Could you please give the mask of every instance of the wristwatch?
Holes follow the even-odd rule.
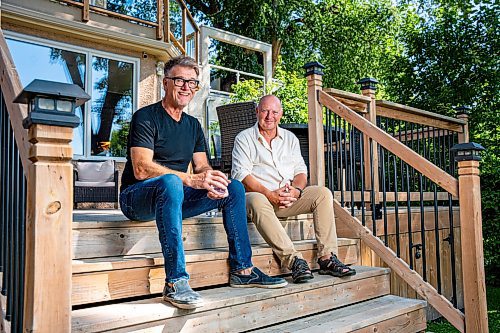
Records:
[[[303,193],[303,189],[299,188],[301,187],[295,187],[295,186],[293,187],[299,191],[299,195],[298,198],[301,198]]]

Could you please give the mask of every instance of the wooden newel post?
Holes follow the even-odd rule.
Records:
[[[370,156],[370,144],[368,136],[364,135],[364,158],[365,164],[364,169],[366,190],[370,190],[374,187],[375,195],[375,202],[379,204],[379,198],[378,194],[379,186],[379,169],[377,143],[373,140],[371,145],[372,153]],[[361,85],[362,95],[370,97],[371,101],[368,107],[368,111],[364,116],[367,120],[376,125],[376,101],[375,97],[378,81],[373,78],[364,78],[356,82]],[[373,185],[370,177],[370,173],[372,164],[373,166]]]
[[[304,67],[308,84],[308,127],[309,149],[310,184],[324,186],[325,184],[325,172],[324,149],[323,109],[321,105],[318,101],[318,91],[322,89],[322,79],[324,66],[318,62],[308,62]]]
[[[479,173],[480,152],[485,149],[480,145],[473,143],[463,143],[455,145],[452,150],[456,152],[455,158],[458,163],[459,185],[459,193],[461,236],[462,263],[466,332],[471,333],[488,333],[488,325],[485,282],[482,226],[480,180]]]
[[[25,331],[44,332],[70,332],[71,306],[71,232],[73,187],[72,189],[73,170],[70,161],[72,157],[72,149],[70,145],[73,135],[73,129],[39,124],[34,124],[29,129],[29,139],[32,144],[28,158],[34,163],[30,165],[28,175],[28,210],[26,232],[26,284],[25,307]]]
[[[469,116],[471,108],[468,106],[462,106],[457,108],[456,109],[456,117],[466,122],[466,123],[463,127],[463,131],[462,133],[458,133],[458,143],[465,143],[469,142],[469,133],[468,124]]]
[[[81,88],[75,85],[39,80],[33,80],[14,101],[28,104],[29,115],[23,120],[23,125],[28,131],[28,139],[31,144],[28,155],[32,163],[28,168],[27,181],[26,253],[24,317],[23,332],[52,333],[65,333],[71,331],[71,291],[72,261],[71,234],[72,228],[73,168],[71,162],[73,151],[70,143],[73,137],[73,129],[80,124],[80,120],[75,114],[75,106],[82,104],[90,98]]]

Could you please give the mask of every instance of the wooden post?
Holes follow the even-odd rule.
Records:
[[[90,19],[90,0],[83,0],[82,15],[82,21],[84,22],[88,22]]]
[[[488,326],[484,264],[481,206],[480,180],[479,173],[479,152],[485,148],[477,144],[473,143],[456,144],[452,149],[457,153],[455,158],[458,163],[459,185],[459,193],[461,237],[462,264],[466,331],[469,333],[488,333]]]
[[[457,118],[465,121],[466,123],[463,127],[463,133],[458,133],[458,143],[468,143],[469,141],[469,133],[468,122],[470,111],[471,108],[467,106],[462,106],[456,109],[457,114],[456,116]]]
[[[364,135],[364,150],[365,172],[364,170],[365,178],[366,190],[370,190],[374,187],[375,195],[375,204],[380,202],[378,193],[379,187],[379,169],[378,156],[377,143],[372,140],[372,153],[373,151],[371,162],[370,159],[370,151],[369,136]],[[368,112],[364,114],[364,117],[376,126],[376,101],[375,97],[377,80],[373,78],[364,78],[357,82],[362,85],[361,86],[362,95],[372,98],[368,108]],[[373,165],[374,179],[372,184],[370,173],[371,165]]]
[[[170,43],[170,13],[169,0],[163,0],[164,16],[163,27],[163,34],[164,40],[166,43]],[[161,1],[163,1],[162,0],[158,0]]]
[[[58,332],[65,333],[71,331],[71,247],[73,180],[73,168],[70,162],[74,153],[70,145],[73,135],[73,128],[38,124],[32,124],[29,130],[29,140],[32,145],[29,151],[29,159],[33,162],[28,168],[26,244],[26,268],[24,332],[54,333]]]
[[[164,10],[163,6],[163,2],[164,1],[160,0],[158,1],[157,2],[157,24],[158,24],[156,28],[156,39],[159,40],[163,40],[163,31],[164,27],[163,18],[164,17],[163,10]]]
[[[324,186],[325,182],[324,142],[323,117],[323,109],[318,100],[318,91],[322,90],[322,79],[324,66],[318,62],[309,62],[304,67],[308,84],[308,127],[309,149],[310,185],[315,185]]]

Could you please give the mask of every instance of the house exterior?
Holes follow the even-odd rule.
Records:
[[[183,330],[208,332],[256,330],[263,332],[276,323],[276,331],[307,331],[310,325],[335,332],[339,324],[329,319],[350,320],[349,332],[385,331],[420,332],[426,328],[426,315],[444,316],[462,332],[488,332],[484,284],[477,146],[468,146],[467,115],[451,118],[385,101],[375,101],[375,80],[362,80],[361,95],[322,87],[322,64],[306,64],[309,112],[308,138],[311,185],[328,185],[336,200],[334,205],[340,244],[339,257],[346,263],[360,265],[357,276],[346,280],[318,277],[317,282],[276,291],[239,293],[226,286],[229,274],[222,219],[211,216],[191,219],[185,223],[185,248],[192,285],[217,298],[204,309],[193,313],[179,311],[164,304],[158,296],[162,291],[164,275],[155,224],[125,220],[116,212],[74,214],[72,202],[73,159],[109,159],[124,161],[127,126],[134,111],[162,98],[161,83],[164,63],[176,55],[189,54],[202,65],[202,88],[187,110],[207,128],[215,116],[208,106],[220,103],[224,94],[211,77],[212,66],[209,62],[209,39],[235,44],[263,53],[264,71],[259,77],[266,83],[271,80],[270,45],[208,27],[198,27],[182,0],[0,0],[0,79],[1,88],[0,139],[1,200],[0,229],[0,332],[174,332]],[[24,87],[35,78],[77,84],[92,98],[75,112],[82,120],[76,129],[38,124],[26,129],[21,124],[27,113],[26,107],[12,102]],[[312,216],[300,216],[283,223],[313,269],[317,268]],[[271,275],[290,273],[282,268],[250,222],[249,227],[255,260]],[[465,144],[455,160],[451,148],[454,143]],[[325,311],[331,318],[317,319]],[[130,297],[142,297],[139,301],[129,302]]]

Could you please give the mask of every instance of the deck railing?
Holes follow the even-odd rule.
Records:
[[[188,55],[199,61],[199,46],[200,30],[183,0],[156,0],[156,5],[151,8],[147,8],[147,6],[139,7],[136,3],[140,5],[141,1],[136,0],[124,5],[118,7],[113,5],[113,1],[100,0],[60,0],[65,3],[81,8],[82,12],[82,22],[88,22],[91,18],[91,12],[109,16],[146,26],[156,28],[156,40],[162,40],[167,43],[171,43],[183,54]],[[150,2],[143,2],[144,5]],[[139,8],[134,10],[135,6]]]
[[[1,94],[0,135],[0,189],[1,193],[0,238],[0,270],[1,278],[0,315],[0,332],[69,332],[71,315],[71,241],[73,168],[70,162],[74,153],[70,145],[73,135],[73,128],[34,124],[27,129],[21,124],[28,114],[26,106],[12,102],[23,90],[15,67],[3,34],[0,29],[0,90]]]
[[[478,247],[479,254],[482,255],[482,244],[476,233],[481,224],[478,205],[468,206],[467,201],[477,202],[479,187],[472,189],[473,197],[463,198],[458,195],[466,190],[458,185],[473,174],[478,178],[474,170],[462,171],[473,166],[459,162],[457,168],[451,148],[455,143],[467,140],[467,124],[465,120],[447,117],[389,102],[375,100],[376,81],[372,79],[362,80],[362,95],[354,94],[333,89],[322,89],[322,66],[316,62],[305,66],[308,72],[310,164],[312,184],[326,184],[333,192],[337,202],[336,212],[342,234],[358,238],[375,253],[370,259],[372,264],[388,265],[410,288],[404,290],[404,296],[421,296],[463,333],[467,323],[467,332],[487,332],[486,307],[484,300],[484,271],[481,276],[482,260],[481,256],[468,257],[463,244],[469,242]],[[474,309],[477,315],[465,317],[458,309],[465,306],[468,312]],[[463,272],[463,296],[457,295]],[[476,217],[474,222],[465,220],[465,214]],[[473,228],[473,236],[463,230]],[[459,181],[454,177],[457,171],[461,175]],[[325,135],[322,127],[323,119],[326,124]],[[469,268],[472,264],[476,269],[474,274]],[[446,249],[439,246],[448,241]],[[456,250],[462,242],[462,252]],[[321,175],[326,166],[326,176]]]
[[[0,255],[1,293],[0,308],[2,312],[0,316],[4,321],[2,326],[9,326],[11,332],[18,332],[22,331],[24,299],[25,228],[26,206],[26,179],[23,167],[12,129],[9,116],[7,112],[2,89],[0,87],[0,145],[2,149],[0,157],[0,196],[1,200],[0,217]]]

